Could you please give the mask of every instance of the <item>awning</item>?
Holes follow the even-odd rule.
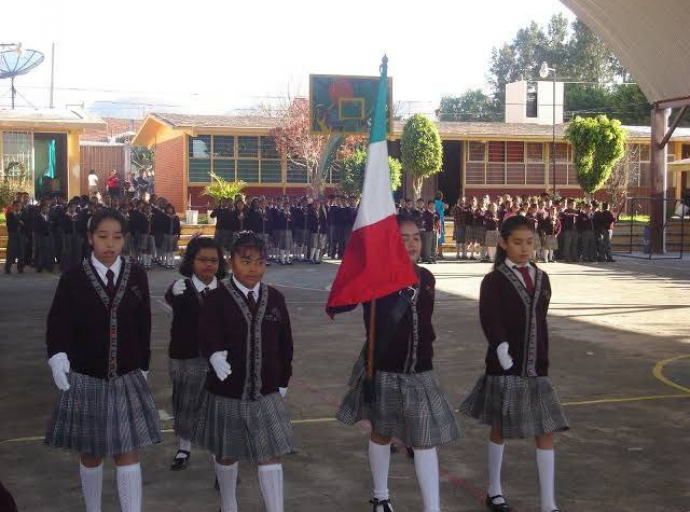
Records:
[[[598,36],[602,39],[621,62],[634,76],[638,84],[650,103],[670,102],[659,106],[663,108],[677,106],[690,99],[690,65],[688,59],[690,55],[690,0],[560,0]]]

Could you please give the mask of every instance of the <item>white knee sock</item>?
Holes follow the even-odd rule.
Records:
[[[190,452],[192,447],[191,441],[183,438],[179,438],[179,450]]]
[[[440,500],[439,477],[438,458],[436,448],[419,450],[418,448],[414,452],[414,460],[416,472],[424,504],[424,512],[440,512]]]
[[[558,508],[555,503],[554,489],[555,467],[555,456],[553,450],[543,450],[537,448],[536,453],[540,487],[540,503],[542,512],[550,512]]]
[[[142,480],[140,463],[124,466],[118,466],[116,471],[118,492],[122,512],[141,512],[142,492]]]
[[[94,468],[89,468],[80,463],[80,474],[83,494],[86,507],[86,512],[101,512],[102,481],[103,479],[103,463]]]
[[[488,496],[493,496],[502,495],[501,478],[501,473],[502,459],[505,444],[497,444],[489,441],[488,446],[488,458],[489,482],[487,492]],[[503,503],[499,498],[494,502],[497,504]]]
[[[219,464],[214,460],[215,473],[218,480],[221,498],[221,512],[237,512],[236,489],[238,470],[238,464],[237,462],[231,465],[223,465]]]
[[[388,479],[390,460],[390,444],[382,445],[377,444],[370,440],[368,449],[370,469],[372,474],[373,486],[373,498],[380,500],[389,500]]]
[[[261,465],[258,469],[258,474],[260,486],[265,506],[267,512],[284,512],[283,487],[283,471],[282,464],[273,464],[271,465]]]

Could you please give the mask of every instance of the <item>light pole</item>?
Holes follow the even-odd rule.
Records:
[[[550,68],[547,62],[543,61],[539,72],[541,79],[547,78],[550,72],[552,73],[553,87],[553,102],[552,109],[553,107],[552,128],[552,145],[551,149],[552,163],[552,196],[556,196],[556,166],[555,143],[556,107],[556,72],[555,68]]]

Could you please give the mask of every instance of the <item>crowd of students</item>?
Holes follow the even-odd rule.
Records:
[[[302,263],[320,264],[325,256],[333,260],[341,259],[353,228],[357,213],[358,201],[356,197],[330,194],[325,202],[304,196],[300,197],[279,196],[275,197],[256,197],[249,199],[248,204],[240,194],[234,200],[224,199],[208,215],[216,220],[214,238],[227,254],[241,232],[250,231],[260,236],[266,244],[268,253],[268,260],[283,265]]]
[[[468,200],[464,197],[460,198],[450,211],[453,221],[457,259],[494,261],[501,227],[506,220],[513,216],[523,216],[533,224],[536,234],[532,257],[533,261],[546,262],[562,261],[567,263],[586,262],[613,262],[611,250],[611,239],[616,218],[607,203],[585,202],[577,205],[574,199],[555,201],[545,194],[539,197],[512,197],[506,194],[493,200],[487,195],[478,200],[475,196]]]
[[[236,512],[239,464],[256,463],[262,498],[267,512],[284,512],[282,457],[296,450],[286,398],[293,371],[293,337],[288,306],[281,292],[263,283],[268,252],[263,234],[241,231],[226,254],[214,239],[196,236],[190,242],[179,270],[182,277],[171,283],[165,297],[173,312],[168,354],[177,447],[170,469],[178,472],[189,466],[193,445],[213,455],[222,512]],[[142,476],[138,450],[161,442],[159,418],[148,383],[151,355],[151,303],[147,275],[125,252],[127,221],[115,208],[101,208],[93,216],[86,232],[91,254],[61,276],[47,321],[47,355],[59,396],[44,440],[47,446],[70,449],[80,455],[79,474],[87,512],[101,511],[104,458],[114,458],[121,509],[125,512],[140,512],[142,505]],[[516,214],[502,222],[494,268],[483,280],[480,295],[480,320],[488,342],[485,370],[459,410],[490,427],[488,449],[489,471],[486,506],[494,512],[510,510],[500,485],[504,442],[509,438],[536,439],[541,512],[559,512],[555,502],[553,433],[570,428],[548,375],[548,331],[546,320],[551,291],[547,274],[531,262],[535,231],[533,222]],[[368,340],[356,360],[337,418],[347,426],[367,419],[372,427],[367,452],[373,487],[373,512],[393,512],[388,484],[392,438],[396,438],[411,448],[425,512],[440,512],[438,446],[461,439],[460,420],[441,388],[433,370],[435,278],[429,270],[418,266],[423,235],[415,220],[399,215],[398,224],[403,242],[419,282],[380,299],[374,314],[370,304],[363,304],[365,328],[376,324],[375,373],[372,381],[365,371]]]
[[[34,267],[37,272],[47,271],[51,273],[56,265],[64,272],[79,263],[91,253],[87,238],[89,223],[95,213],[104,208],[113,208],[120,212],[125,220],[127,229],[125,239],[124,254],[139,262],[144,269],[150,269],[154,263],[171,270],[175,266],[174,261],[181,232],[181,224],[174,207],[164,198],[153,195],[146,201],[133,198],[122,199],[105,195],[103,201],[99,201],[99,196],[76,196],[67,202],[62,197],[44,198],[37,202],[31,202],[28,193],[19,193],[6,213],[8,243],[5,273],[10,274],[15,263],[19,273],[23,273],[26,266]]]

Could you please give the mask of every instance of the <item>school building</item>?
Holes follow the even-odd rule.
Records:
[[[59,193],[65,196],[79,195],[85,190],[80,143],[80,136],[87,130],[105,128],[105,123],[97,116],[84,110],[76,109],[32,109],[0,110],[0,178],[24,178],[33,184],[33,195],[37,197],[45,193]]]
[[[210,199],[201,195],[204,187],[210,183],[209,172],[213,171],[227,180],[243,180],[248,184],[245,193],[249,195],[300,195],[308,192],[307,177],[303,168],[292,165],[286,157],[278,153],[270,133],[280,119],[264,117],[218,116],[152,113],[145,120],[133,141],[133,145],[155,148],[156,193],[169,199],[180,213],[190,205],[195,209],[205,210]],[[426,181],[423,195],[430,199],[437,189],[443,191],[449,204],[454,203],[459,195],[473,196],[509,194],[538,194],[555,188],[564,196],[583,197],[577,182],[572,149],[562,137],[566,124],[556,124],[555,174],[551,162],[552,124],[522,123],[438,122],[438,126],[443,146],[443,171]],[[630,188],[631,195],[644,196],[651,194],[650,167],[650,127],[626,127],[628,149],[636,159],[628,164],[636,168]],[[677,129],[670,142],[668,156],[669,161],[690,157],[690,129]],[[404,123],[395,121],[389,141],[389,154],[400,158],[400,139]],[[687,174],[669,172],[669,197],[674,197],[676,187],[687,189],[689,185]],[[399,196],[412,196],[412,179],[406,174]],[[337,189],[340,177],[337,171],[331,171],[327,178],[327,189]]]

